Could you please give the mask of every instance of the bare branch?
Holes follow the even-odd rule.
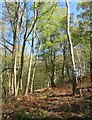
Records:
[[[11,50],[6,46],[4,44],[0,43],[2,46],[3,46],[12,53],[13,53],[12,50]]]
[[[14,45],[11,43],[3,37],[0,37],[2,39],[6,42],[12,46]]]

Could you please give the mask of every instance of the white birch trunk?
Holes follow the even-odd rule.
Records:
[[[67,14],[67,34],[69,45],[70,52],[72,64],[72,69],[73,81],[72,80],[73,88],[73,94],[75,94],[76,88],[76,70],[75,65],[74,54],[72,42],[70,32],[70,8],[68,0],[66,0]]]
[[[29,84],[30,84],[31,67],[32,68],[32,58],[33,58],[33,50],[31,51],[30,60],[29,60],[28,75],[27,75],[27,84],[26,84],[25,95],[27,95],[28,94]],[[33,48],[32,48],[33,49]]]
[[[8,76],[9,76],[9,95],[11,95],[11,83],[10,72]]]
[[[15,90],[14,91],[16,97],[17,94],[17,90],[16,92],[17,88],[16,83],[17,85],[16,78],[16,56],[15,54],[14,66],[14,77],[13,75],[14,79],[13,77],[14,81],[14,86]]]

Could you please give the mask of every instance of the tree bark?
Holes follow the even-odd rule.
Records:
[[[14,94],[16,97],[17,94],[17,90],[16,92],[17,88],[16,83],[17,85],[16,78],[16,58],[17,60],[16,56],[17,58],[16,53],[16,38],[17,40],[16,36],[16,32],[15,32],[14,36],[13,40],[14,38],[13,47],[13,72],[12,70],[13,74],[12,72],[13,76],[14,88]]]
[[[77,49],[77,55],[79,63],[80,69],[80,77],[79,81],[77,80],[79,86],[80,92],[81,98],[82,96],[82,88],[81,90],[82,86],[82,77],[83,73],[82,72],[82,67],[81,62],[78,51]]]
[[[55,72],[55,51],[53,56],[52,51],[51,49],[51,62],[52,68],[50,69],[52,69],[51,73],[52,71],[51,80],[51,85],[52,89],[54,87],[56,87],[55,82],[54,84]]]
[[[73,78],[72,82],[73,86],[73,96],[75,94],[76,88],[76,70],[75,65],[74,54],[72,42],[70,32],[70,8],[68,0],[66,0],[67,14],[67,27],[66,28],[67,34],[69,45],[71,58],[72,66],[72,74]]]
[[[90,77],[92,83],[92,1],[90,1]]]
[[[10,97],[11,93],[11,79],[10,72],[8,76],[9,78],[9,85],[8,83],[9,87],[8,85],[9,89],[9,93],[8,93]]]
[[[1,82],[0,87],[2,87],[5,97],[7,97],[7,93],[6,86],[5,85],[2,77],[4,76],[1,74],[0,79],[0,84]]]
[[[62,82],[64,82],[64,72],[65,66],[66,54],[66,42],[64,42],[63,51],[63,59],[62,72]]]
[[[30,82],[30,77],[32,69],[32,62],[34,50],[33,45],[34,47],[34,39],[33,37],[32,42],[31,55],[30,56],[28,69],[27,80],[27,82],[25,92],[24,94],[27,95],[28,93],[29,86]]]

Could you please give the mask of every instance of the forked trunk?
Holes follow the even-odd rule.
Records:
[[[30,78],[31,72],[32,62],[34,51],[34,42],[36,29],[36,22],[34,25],[33,35],[32,44],[31,53],[29,66],[28,71],[27,84],[25,92],[25,96],[28,92],[30,82]],[[34,0],[34,21],[36,21],[37,17],[36,3]],[[33,82],[32,83],[33,85]]]

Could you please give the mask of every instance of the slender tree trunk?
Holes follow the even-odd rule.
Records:
[[[18,51],[17,59],[18,63],[17,61],[18,67],[18,78],[19,76],[20,71],[19,73],[20,67],[20,38],[19,37],[18,42],[17,53]],[[20,94],[18,92],[19,88],[19,84],[20,80],[18,79],[16,91],[17,94]]]
[[[19,94],[18,91],[20,87],[19,86],[19,82],[21,85],[21,90],[22,88],[22,82],[20,81],[23,81],[19,79],[20,73],[20,67],[21,63],[20,58],[20,40],[18,40],[18,59],[17,57],[18,61],[18,77],[17,90],[17,94]]]
[[[90,77],[92,83],[92,1],[90,1]]]
[[[30,93],[34,93],[34,81],[35,75],[36,65],[38,57],[39,49],[36,56],[36,59],[34,65],[32,77],[30,89]],[[36,2],[34,2],[34,22],[37,18],[37,9]],[[36,31],[36,24],[35,22],[34,29],[34,37],[35,39]]]
[[[69,81],[71,81],[70,71],[70,67],[67,60],[66,61],[65,65],[68,78]],[[67,58],[69,57],[68,55]]]
[[[30,89],[30,93],[34,93],[34,81],[36,69],[36,66],[38,59],[39,52],[41,48],[42,44],[41,40],[40,43],[36,56],[35,63],[34,64],[32,77]]]
[[[9,72],[9,97],[11,94],[11,77]]]
[[[77,55],[79,63],[80,69],[80,79],[81,80],[77,81],[79,86],[80,92],[81,98],[82,96],[82,88],[81,90],[82,86],[82,74],[83,76],[82,72],[82,68],[80,59],[79,54],[77,49]]]
[[[25,45],[26,43],[24,39],[22,50],[21,59],[19,72],[19,92],[21,95],[22,91],[22,72],[23,68],[24,56]]]
[[[6,84],[3,82],[7,80],[8,73],[7,69],[3,74],[4,74],[4,78],[2,82],[2,83],[4,90],[5,96],[7,97],[9,93],[10,92],[6,90],[10,89],[5,87],[7,86],[3,85]],[[7,66],[7,52],[6,47],[4,47],[4,54],[5,60],[4,67],[6,70]],[[4,46],[7,46],[6,45],[6,41],[4,39]],[[2,33],[3,39],[4,37],[4,33]],[[4,32],[3,30],[2,32]]]
[[[14,85],[13,78],[13,74],[12,73],[13,73],[11,68],[11,94],[12,96],[14,93]]]
[[[5,98],[7,97],[7,92],[6,87],[3,80],[3,74],[1,74],[1,85],[4,92]]]
[[[25,95],[29,94],[28,93],[29,86],[30,82],[30,77],[31,73],[32,69],[31,71],[32,67],[32,62],[34,49],[33,47],[34,45],[34,39],[33,37],[32,42],[31,55],[30,56],[28,69],[27,80],[26,88],[25,91]]]
[[[16,34],[14,34],[14,42],[13,46],[14,44],[13,49],[13,75],[14,87],[14,95],[16,96],[17,95],[17,91],[15,90],[17,90],[17,86],[15,85],[17,85],[16,78],[16,58],[17,60],[16,56],[17,58],[16,53]]]
[[[52,69],[51,67],[52,71],[51,80],[51,85],[52,89],[54,87],[56,87],[55,82],[54,84],[55,72],[55,52],[53,57],[52,51],[51,49],[51,59]]]
[[[63,48],[64,46],[63,51],[63,59],[62,72],[62,80],[64,83],[64,73],[65,65],[66,53],[66,44],[64,42],[64,44]]]
[[[22,94],[22,73],[24,60],[24,53],[26,42],[26,37],[25,39],[26,36],[27,30],[24,36],[24,39],[22,48],[21,59],[19,71],[19,94]]]
[[[33,71],[31,83],[30,89],[30,93],[33,93],[34,95],[34,82],[35,74],[36,66],[36,62],[33,69]]]
[[[17,43],[16,45],[17,41],[18,35],[20,28],[19,23],[18,25],[19,21],[18,23],[19,17],[19,13],[18,15],[19,8],[20,4],[19,6],[20,3],[15,2],[16,6],[16,9],[14,17],[15,17],[15,22],[14,20],[13,27],[14,27],[13,30],[13,67],[12,65],[13,73],[12,71],[13,76],[13,80],[14,84],[13,82],[14,86],[14,94],[16,97],[17,93],[17,89],[18,85],[17,87],[18,83],[17,85],[16,75],[16,71],[17,61]]]
[[[1,91],[0,98],[0,120],[2,120],[2,74],[0,74],[0,93]]]
[[[56,66],[55,64],[55,68],[54,77],[54,81],[56,84],[57,79],[56,70]]]
[[[68,80],[71,81],[71,79],[69,71],[69,67],[66,66],[67,76],[68,74]]]
[[[48,70],[49,68],[47,62],[48,60],[46,58],[44,59],[45,61],[46,73],[46,75],[48,80],[47,87],[51,86],[50,85],[50,80],[49,82],[50,75],[48,74]],[[44,54],[45,54],[45,53],[44,52]]]
[[[92,83],[92,39],[91,37],[91,41],[90,48],[91,46],[90,55],[90,78]],[[91,35],[92,35],[92,34],[91,33]]]
[[[76,50],[79,63],[80,71],[80,75],[82,79],[83,72],[82,71],[82,67],[80,57],[78,51],[79,50]]]
[[[69,45],[71,58],[72,64],[72,74],[73,78],[72,82],[73,86],[73,96],[75,94],[76,88],[76,70],[75,65],[74,54],[72,42],[70,32],[70,28],[69,30],[70,26],[70,8],[68,0],[66,0],[67,14],[67,34]]]
[[[14,87],[13,85],[14,89],[14,94],[16,97],[17,93],[17,87],[16,74],[16,68],[17,56],[16,51],[17,53],[16,48],[17,50],[16,46],[17,36],[18,36],[17,25],[15,24],[16,27],[15,28],[13,34],[13,54],[12,55],[13,59],[12,62],[13,60],[12,69],[12,75],[13,83]]]

